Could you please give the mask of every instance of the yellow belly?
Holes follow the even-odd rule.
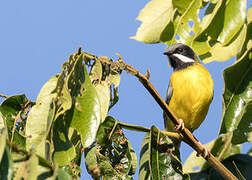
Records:
[[[185,125],[191,132],[198,128],[205,118],[209,108],[209,106],[212,100],[213,94],[213,81],[210,74],[202,65],[197,63],[197,64],[188,67],[182,70],[176,71],[172,73],[170,82],[173,88],[173,93],[169,105],[170,109],[175,113],[177,117],[183,119]],[[170,131],[174,129],[174,125],[169,119],[166,125],[166,129]]]

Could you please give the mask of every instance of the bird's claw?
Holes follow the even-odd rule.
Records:
[[[184,121],[181,119],[179,119],[179,124],[175,126],[175,130],[178,131],[180,131],[184,129],[185,128]]]
[[[202,144],[203,148],[203,152],[197,152],[196,156],[199,157],[201,154],[203,158],[205,158],[209,157],[209,153],[210,154],[208,149],[204,146]]]

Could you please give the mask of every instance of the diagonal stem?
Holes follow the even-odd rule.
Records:
[[[159,105],[169,117],[175,125],[179,125],[179,120],[176,116],[170,109],[169,107],[159,94],[154,87],[150,82],[148,79],[149,74],[145,75],[142,74],[137,70],[133,67],[123,62],[120,63],[123,63],[126,71],[136,76],[139,80],[152,96]],[[225,179],[230,180],[238,180],[224,165],[209,152],[209,156],[204,159],[210,164],[211,168],[212,167],[218,171]],[[190,145],[194,150],[200,154],[204,154],[204,147],[193,135],[187,128],[185,128],[179,132],[183,135],[183,141]]]

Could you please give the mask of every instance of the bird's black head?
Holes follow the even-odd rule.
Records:
[[[193,50],[188,46],[181,43],[179,43],[169,46],[164,54],[168,56],[169,57],[169,61],[174,70],[180,70],[185,68],[189,66],[194,64],[196,62],[195,58],[195,54]]]

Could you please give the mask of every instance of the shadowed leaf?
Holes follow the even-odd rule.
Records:
[[[225,69],[223,74],[225,83],[225,88],[223,96],[224,103],[223,110],[223,116],[220,133],[221,134],[229,132],[234,132],[233,141],[234,144],[238,144],[241,143],[246,142],[248,137],[248,133],[252,130],[250,126],[251,121],[252,95],[252,47],[250,47],[238,61],[233,65]]]
[[[151,132],[146,134],[144,138],[140,155],[140,167],[139,178],[140,180],[144,179],[188,179],[188,175],[183,175],[182,169],[182,165],[179,159],[179,152],[175,148],[172,141],[168,137],[163,135],[160,130],[153,126],[151,129]]]

